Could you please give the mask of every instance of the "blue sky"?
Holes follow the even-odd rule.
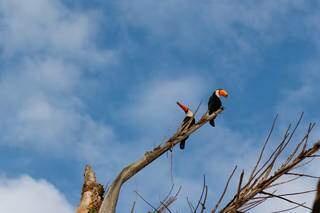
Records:
[[[0,207],[1,212],[46,212],[73,212],[79,201],[84,165],[88,163],[93,166],[101,183],[105,184],[111,180],[122,167],[135,160],[173,133],[183,118],[183,114],[175,104],[176,99],[186,103],[194,110],[202,99],[201,113],[205,112],[207,99],[215,88],[228,89],[230,96],[224,103],[226,110],[217,120],[217,129],[206,126],[190,138],[185,151],[175,150],[173,160],[175,186],[183,185],[181,195],[174,208],[183,212],[187,209],[186,197],[196,200],[201,188],[202,175],[206,174],[210,191],[208,207],[213,206],[229,173],[236,164],[241,168],[249,169],[275,115],[280,114],[279,124],[274,141],[288,123],[296,120],[300,111],[305,111],[305,122],[318,121],[320,114],[319,106],[320,46],[319,1],[285,0],[251,1],[228,1],[134,0],[102,1],[40,0],[0,0],[0,116],[0,201],[8,190],[15,192]],[[164,156],[124,186],[119,202],[119,212],[126,212],[132,202],[136,199],[138,211],[146,211],[147,207],[132,191],[137,190],[156,205],[171,187],[170,162],[168,156]],[[314,181],[296,183],[292,188],[311,188],[315,186]],[[22,206],[12,205],[19,196],[28,198]],[[39,200],[39,194],[46,194],[41,205],[35,207],[32,203]],[[272,202],[267,204],[276,210],[283,204]],[[315,164],[307,168],[308,172],[316,173],[315,168],[320,165]],[[320,136],[317,128],[313,137]],[[259,208],[256,212],[265,212]]]

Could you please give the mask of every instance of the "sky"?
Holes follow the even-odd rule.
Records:
[[[98,181],[105,185],[111,182],[121,168],[143,156],[144,152],[163,142],[175,132],[185,114],[174,103],[178,100],[188,105],[194,111],[202,100],[198,116],[205,112],[208,98],[216,88],[225,88],[229,93],[229,98],[223,101],[226,110],[216,119],[216,129],[206,125],[189,138],[184,151],[174,148],[171,174],[170,155],[164,155],[125,184],[119,197],[118,212],[128,212],[133,202],[137,202],[137,212],[145,212],[151,208],[134,194],[135,189],[155,205],[167,194],[173,183],[177,190],[181,184],[182,189],[178,200],[172,208],[185,213],[188,209],[186,198],[196,202],[201,192],[202,178],[205,173],[209,188],[208,209],[214,206],[230,173],[235,165],[246,171],[253,167],[255,159],[275,116],[280,115],[272,141],[275,145],[288,123],[297,121],[300,112],[305,111],[304,119],[295,139],[300,139],[309,122],[318,122],[320,115],[319,105],[320,55],[320,2],[316,0],[265,0],[255,1],[207,0],[201,1],[161,0],[76,1],[68,0],[0,0],[0,174],[0,212],[18,213],[23,211],[33,213],[53,212],[72,213],[79,203],[84,165],[91,164],[96,172]],[[305,180],[281,189],[284,193],[290,190],[315,189],[316,183],[312,180]],[[265,212],[265,209],[278,210],[288,205],[282,202],[272,201],[252,212]],[[317,162],[304,169],[309,173],[320,175]],[[315,195],[311,194],[303,197],[309,205]],[[313,133],[313,142],[318,138],[320,131],[317,127]],[[233,182],[229,198],[237,185]],[[306,212],[303,208],[294,212]]]

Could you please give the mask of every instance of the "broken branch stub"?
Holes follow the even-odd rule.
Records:
[[[96,182],[96,179],[95,174],[91,166],[87,165],[86,164],[84,175],[84,183],[82,189],[81,198],[79,207],[76,212],[77,213],[97,213],[99,210],[103,199],[104,189],[102,185]]]

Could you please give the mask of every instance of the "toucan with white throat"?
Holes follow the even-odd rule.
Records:
[[[179,132],[185,129],[188,129],[195,124],[195,120],[193,112],[186,106],[177,101],[177,105],[185,112],[185,117],[180,126]],[[181,141],[180,144],[180,149],[182,149],[182,151],[185,147],[185,143],[188,138],[187,136],[186,138]]]
[[[214,91],[210,98],[208,102],[208,109],[209,115],[216,111],[222,107],[222,103],[220,99],[220,97],[224,97],[227,98],[228,96],[228,92],[226,90],[222,89],[218,89]],[[211,126],[215,127],[215,123],[214,119],[213,119],[209,122]]]

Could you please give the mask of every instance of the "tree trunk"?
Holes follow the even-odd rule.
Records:
[[[317,188],[317,192],[313,207],[313,209],[312,213],[320,213],[320,180],[319,180]]]
[[[84,183],[83,185],[81,198],[79,207],[76,212],[77,213],[96,213],[98,212],[102,202],[103,198],[104,190],[102,185],[96,182],[96,179],[95,174],[91,167],[88,164],[85,168],[84,177]]]

